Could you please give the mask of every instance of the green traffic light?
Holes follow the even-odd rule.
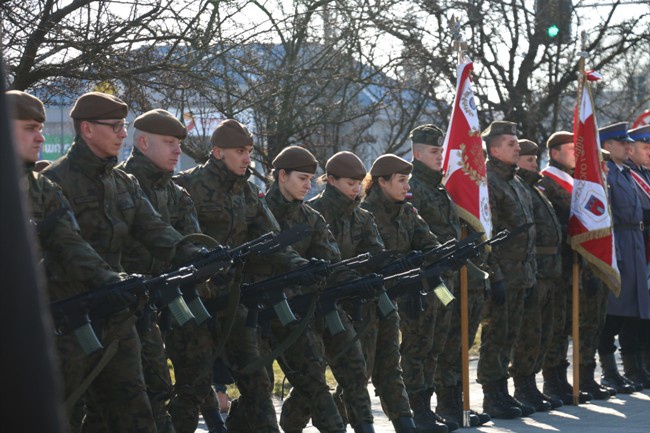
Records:
[[[554,24],[547,28],[546,32],[549,37],[554,38],[558,35],[560,31],[558,26]]]

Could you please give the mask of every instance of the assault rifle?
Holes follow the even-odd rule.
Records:
[[[184,298],[197,323],[200,324],[212,317],[202,302],[197,289],[197,284],[218,273],[219,269],[215,269],[215,264],[222,264],[227,263],[232,266],[242,264],[251,254],[269,255],[293,244],[304,237],[312,230],[308,224],[301,224],[278,233],[270,232],[232,249],[221,245],[188,264],[199,270],[200,274],[206,278],[181,284],[180,288]]]
[[[280,275],[275,276],[265,280],[249,284],[242,284],[241,302],[249,308],[249,316],[246,321],[252,325],[257,321],[256,313],[265,306],[272,307],[283,326],[287,326],[297,320],[288,303],[284,290],[288,287],[300,285],[307,276],[314,275],[325,277],[340,269],[353,269],[365,266],[371,266],[373,258],[368,252],[354,257],[333,263],[329,261],[320,259],[311,259],[308,264]]]
[[[226,269],[234,263],[241,263],[252,254],[270,254],[302,238],[310,228],[306,225],[301,225],[277,234],[271,232],[235,248],[219,247],[207,252],[187,266],[182,267],[174,271],[146,280],[139,276],[133,276],[117,283],[68,298],[60,300],[50,304],[55,324],[55,333],[59,336],[73,331],[86,355],[103,348],[92,327],[92,322],[104,318],[137,304],[138,300],[147,297],[147,302],[154,305],[159,309],[167,307],[177,324],[182,326],[195,317],[192,310],[199,315],[199,320],[203,321],[210,317],[195,289],[197,284]],[[122,304],[109,301],[118,293],[130,293],[133,297],[133,302]],[[183,294],[189,300],[190,308],[185,301]]]

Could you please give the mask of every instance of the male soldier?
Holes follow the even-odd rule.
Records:
[[[646,246],[646,257],[648,285],[650,288],[650,125],[645,125],[628,131],[631,138],[635,140],[629,160],[627,164],[630,168],[632,177],[637,187],[637,191],[643,207],[644,234]],[[642,346],[637,353],[637,361],[641,376],[650,378],[650,320],[642,320],[642,333],[643,337]]]
[[[561,270],[560,246],[562,239],[561,227],[551,203],[536,186],[541,177],[537,168],[537,144],[529,140],[519,139],[520,148],[517,175],[528,189],[532,199],[536,236],[536,244],[535,249],[537,266],[536,289],[524,299],[524,311],[520,334],[515,342],[512,353],[512,362],[509,370],[515,385],[515,397],[522,402],[533,407],[539,412],[544,412],[562,405],[562,401],[542,394],[537,388],[535,376],[541,369],[553,328],[553,289],[556,285],[556,279]]]
[[[200,232],[193,203],[187,192],[172,181],[173,171],[181,154],[180,141],[187,136],[187,128],[166,110],[154,109],[143,114],[134,120],[133,151],[127,160],[117,167],[135,176],[155,210],[181,234],[186,235]],[[195,425],[188,427],[183,423],[185,418],[177,412],[175,418],[171,420],[165,404],[172,397],[172,386],[165,350],[157,320],[158,312],[147,309],[139,320],[137,327],[142,344],[143,369],[149,397],[159,433],[175,431],[172,422],[178,426],[177,432],[194,431]],[[182,328],[175,327],[169,331],[168,347],[174,366],[178,394],[182,394],[188,376],[201,377],[201,361],[205,362],[203,369],[209,369],[212,356],[211,344],[198,345],[189,343],[200,339],[199,335],[210,333],[206,326],[199,327],[193,320]],[[128,272],[146,275],[155,275],[163,273],[169,269],[169,264],[156,260],[139,241],[131,240],[121,263]],[[213,410],[204,415],[207,426],[223,426],[223,421],[218,410]],[[189,373],[187,359],[192,361]],[[194,407],[194,412],[198,412],[198,402]]]
[[[263,193],[252,183],[247,180],[251,173],[249,168],[253,146],[253,137],[246,127],[233,119],[227,119],[216,128],[211,137],[213,149],[207,162],[174,177],[174,181],[188,190],[195,204],[202,232],[214,238],[223,245],[237,246],[271,231],[277,231],[279,226],[266,204]],[[271,397],[272,386],[265,368],[261,367],[252,373],[245,375],[236,370],[260,359],[257,328],[245,326],[247,310],[242,304],[236,309],[230,337],[225,344],[226,353],[238,388],[241,394],[240,398],[233,402],[226,424],[230,432],[251,431],[263,433],[278,431],[277,421]],[[307,261],[296,254],[292,248],[264,258],[250,257],[244,268],[236,273],[232,285],[239,284],[242,274],[248,278],[255,272],[265,273],[282,272],[296,266],[304,265]],[[217,341],[224,336],[214,329]]]
[[[610,193],[611,206],[613,214],[617,261],[621,277],[621,291],[618,297],[609,296],[607,307],[607,317],[598,348],[603,372],[602,382],[619,390],[624,383],[618,372],[614,353],[616,349],[614,342],[615,337],[618,333],[621,353],[627,378],[632,379],[637,368],[636,353],[640,346],[641,319],[650,319],[650,294],[647,283],[647,271],[642,204],[629,168],[625,163],[630,156],[632,139],[627,135],[627,122],[619,122],[599,129],[599,135],[602,146],[610,152],[609,171],[607,177]],[[637,391],[642,389],[643,385],[632,381],[632,385]],[[644,375],[638,377],[643,379]]]
[[[413,162],[413,170],[410,182],[412,195],[409,199],[441,243],[460,238],[460,222],[455,205],[441,182],[443,175],[442,169],[444,132],[433,124],[424,124],[411,131]],[[438,419],[447,425],[450,431],[455,430],[462,420],[462,407],[457,406],[459,402],[454,396],[460,397],[460,393],[453,393],[450,388],[459,386],[461,375],[459,370],[460,362],[449,362],[445,364],[446,369],[438,368],[438,358],[446,358],[455,361],[460,361],[460,312],[458,302],[446,307],[434,296],[433,303],[433,329],[421,338],[428,343],[422,346],[422,358],[425,359],[426,393],[429,407],[434,388],[438,396],[438,407],[448,408],[443,415],[448,419]],[[458,299],[459,286],[456,282],[460,276],[455,272],[452,278],[445,277],[445,283]],[[477,413],[471,413],[470,423],[475,426],[486,422],[490,419],[484,417],[482,423]],[[477,297],[473,297],[470,302],[483,304],[483,289]],[[449,374],[452,368],[458,375]],[[481,310],[475,306],[472,306],[474,310]],[[454,322],[452,327],[452,314]],[[472,294],[477,294],[473,289]]]
[[[337,262],[341,260],[339,248],[324,219],[317,211],[304,203],[304,197],[310,189],[311,182],[318,165],[314,156],[306,149],[296,146],[289,146],[281,151],[273,161],[273,181],[267,193],[267,201],[270,209],[280,222],[281,228],[287,229],[300,224],[306,224],[313,228],[310,234],[292,246],[301,256]],[[324,326],[323,317],[313,321],[314,338],[325,350],[325,358],[343,392],[342,396],[348,420],[356,433],[374,433],[374,427],[367,385],[368,381],[364,356],[350,320],[340,307],[338,311],[344,329],[335,335]],[[331,394],[325,380],[325,362],[315,364],[305,360],[305,350],[289,350],[281,359],[280,364],[293,387],[290,395],[283,404],[280,424],[285,432],[302,431],[311,416],[315,427],[322,431],[343,430],[339,424],[340,414],[335,413]],[[358,273],[343,269],[328,277],[328,285],[333,285],[358,277]],[[282,341],[287,333],[277,327],[273,330],[275,340]],[[301,287],[302,292],[319,292],[315,287]],[[325,404],[317,404],[322,398]],[[296,346],[303,347],[300,341]]]
[[[57,278],[50,263],[57,261],[66,265],[64,269],[68,277],[75,282],[74,293],[63,291],[55,284],[49,284],[48,291],[51,300],[56,300],[114,283],[121,280],[120,274],[112,270],[109,266],[80,235],[78,225],[60,188],[48,179],[35,171],[34,167],[44,138],[41,132],[45,118],[45,111],[42,102],[34,96],[21,91],[8,91],[6,95],[8,104],[11,109],[14,136],[18,153],[25,165],[25,180],[28,186],[28,193],[32,214],[32,223],[35,224],[40,246],[45,257],[47,279]],[[79,384],[72,369],[65,367],[73,362],[76,369],[85,371],[97,361],[97,357],[86,357],[74,336],[70,334],[57,337],[56,342],[63,374],[64,396],[66,400]],[[70,414],[66,414],[66,423],[70,423]]]
[[[182,237],[155,212],[134,178],[115,168],[119,151],[126,134],[127,105],[115,96],[92,92],[79,97],[70,114],[74,121],[76,137],[68,152],[44,171],[45,175],[59,184],[70,203],[78,222],[83,236],[115,271],[122,271],[121,257],[129,235],[135,238],[148,248],[158,259],[169,263],[173,258],[183,262],[199,252],[197,248],[181,243]],[[104,320],[103,331],[107,341],[117,341],[119,348],[108,364],[97,376],[86,392],[87,401],[99,414],[108,431],[156,432],[156,430],[144,383],[140,353],[141,345],[136,331],[132,311],[124,310]],[[71,291],[74,283],[65,274],[65,268],[70,264],[64,263],[55,270],[57,275],[50,280],[52,290]],[[75,384],[80,383],[88,372],[72,359],[64,359],[64,374],[75,375]],[[130,294],[123,293],[125,306],[133,301]]]
[[[514,399],[508,392],[508,365],[513,345],[521,328],[525,297],[532,295],[535,288],[535,228],[531,227],[506,245],[493,248],[487,260],[491,270],[491,295],[486,306],[483,322],[480,353],[477,374],[484,391],[483,409],[492,417],[509,419],[532,414],[535,409]],[[507,229],[512,230],[524,224],[534,222],[531,196],[521,180],[514,176],[520,149],[516,133],[516,124],[505,121],[494,121],[482,134],[488,152],[487,169],[491,215],[495,233]]]
[[[554,298],[554,325],[550,342],[543,364],[544,394],[552,398],[562,400],[563,404],[568,405],[573,404],[572,386],[567,382],[567,369],[569,364],[567,360],[569,326],[571,284],[572,274],[573,252],[568,242],[568,225],[571,203],[571,196],[573,185],[573,175],[575,164],[573,133],[565,131],[559,131],[551,135],[546,144],[549,151],[549,165],[541,171],[543,178],[539,181],[538,186],[552,204],[562,229],[562,272],[555,285]],[[592,394],[581,392],[579,396],[582,403],[592,399]]]

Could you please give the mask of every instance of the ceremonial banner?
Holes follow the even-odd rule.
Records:
[[[607,196],[607,188],[601,168],[602,158],[594,106],[590,88],[589,78],[581,80],[574,118],[574,136],[576,167],[574,175],[572,199],[568,230],[572,247],[594,266],[594,270],[616,296],[620,293],[621,279],[617,265],[612,226],[612,216]]]
[[[473,62],[467,57],[457,66],[457,87],[450,121],[444,144],[444,160],[443,167],[444,175],[443,182],[450,196],[457,206],[459,216],[469,224],[474,230],[485,233],[488,239],[492,236],[492,225],[490,213],[486,168],[479,123],[470,74],[473,69]]]

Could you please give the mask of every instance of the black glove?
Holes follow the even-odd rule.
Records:
[[[504,305],[506,300],[506,289],[502,280],[497,282],[491,283],[491,287],[490,289],[491,295],[491,299],[494,304],[500,306]]]
[[[132,293],[125,290],[113,290],[107,294],[107,301],[112,305],[118,308],[126,308],[136,303],[138,299],[137,296]]]
[[[304,272],[300,275],[299,284],[303,286],[308,286],[317,285],[325,281],[326,277],[321,274],[314,272]]]
[[[231,283],[234,278],[236,267],[230,267],[227,271],[215,274],[210,278],[210,282],[216,286],[220,287],[227,286]]]

